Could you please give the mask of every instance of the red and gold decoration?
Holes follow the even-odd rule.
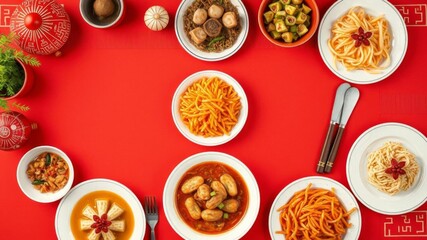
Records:
[[[10,29],[11,31],[16,33],[19,38],[17,43],[21,48],[27,52],[34,54],[48,55],[57,52],[66,42],[70,34],[71,26],[69,17],[64,8],[54,0],[25,0],[19,5],[11,16]]]
[[[17,112],[12,111],[8,112],[0,112],[0,150],[11,150],[19,148],[27,142],[31,134],[32,130],[37,128],[37,124],[31,124],[25,116]]]

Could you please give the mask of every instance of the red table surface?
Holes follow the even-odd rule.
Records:
[[[74,185],[91,178],[106,178],[118,181],[130,188],[141,200],[148,195],[156,196],[160,205],[160,220],[156,228],[157,239],[180,239],[167,221],[161,204],[163,188],[167,178],[175,166],[190,155],[207,151],[219,151],[235,156],[247,165],[256,178],[260,189],[261,203],[257,220],[243,239],[269,239],[268,218],[271,205],[278,193],[288,184],[297,179],[318,174],[315,170],[326,133],[336,89],[343,82],[326,67],[320,56],[317,43],[317,34],[305,45],[291,49],[276,47],[264,38],[257,24],[257,13],[260,1],[244,1],[250,20],[249,34],[242,48],[230,58],[217,62],[203,62],[189,55],[178,43],[174,29],[174,17],[180,1],[151,1],[125,0],[126,12],[124,21],[117,27],[105,30],[93,28],[85,23],[79,12],[79,0],[61,0],[72,21],[71,34],[61,57],[38,56],[43,65],[35,70],[36,81],[31,93],[17,100],[32,107],[25,115],[39,126],[26,146],[14,151],[0,151],[0,207],[1,239],[55,239],[55,214],[59,202],[44,204],[32,201],[23,194],[16,181],[16,168],[21,157],[31,148],[42,145],[50,145],[60,148],[71,158],[75,169]],[[426,3],[415,0],[409,1],[391,1],[405,15],[409,40],[406,56],[397,71],[385,80],[371,85],[358,85],[361,97],[346,128],[332,173],[325,175],[348,186],[345,170],[347,155],[355,139],[371,126],[386,122],[399,122],[407,124],[427,135],[427,86],[425,82],[427,45]],[[184,78],[195,72],[208,69],[219,70],[229,74],[239,81],[246,93],[249,104],[249,115],[245,126],[238,136],[226,144],[214,147],[199,146],[186,139],[175,127],[171,114],[171,101],[175,90]],[[427,203],[414,212],[398,216],[386,216],[373,212],[359,202],[363,222],[360,239],[383,239],[391,236],[400,239],[418,239],[427,237]],[[166,29],[160,32],[150,31],[144,24],[143,15],[151,5],[163,5],[169,13],[171,19]],[[7,34],[9,17],[19,0],[2,0],[0,4],[0,31]],[[321,17],[334,2],[318,0]]]

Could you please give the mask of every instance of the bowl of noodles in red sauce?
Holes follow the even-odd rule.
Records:
[[[259,190],[256,180],[248,168],[238,159],[230,155],[218,152],[204,152],[189,157],[176,166],[170,175],[164,188],[163,199],[164,210],[168,221],[174,230],[185,239],[238,239],[244,236],[252,226],[258,214],[260,202]]]

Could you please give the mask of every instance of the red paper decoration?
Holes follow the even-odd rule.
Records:
[[[21,48],[29,53],[47,55],[57,52],[66,42],[69,36],[71,28],[69,17],[64,8],[54,0],[24,0],[15,10],[11,17],[10,30],[19,36],[18,44]]]

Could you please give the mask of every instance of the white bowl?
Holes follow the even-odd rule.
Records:
[[[93,6],[94,0],[80,0],[80,6],[79,4],[80,12],[80,13],[82,17],[85,21],[86,23],[95,28],[99,28],[102,29],[111,27],[116,26],[123,20],[124,16],[124,10],[125,6],[123,0],[113,0],[114,3],[117,9],[114,12],[112,16],[108,17],[102,21],[101,21],[96,17],[94,13]]]
[[[206,61],[219,61],[230,57],[234,54],[241,48],[245,41],[247,37],[249,30],[249,20],[247,11],[242,1],[238,0],[229,0],[236,7],[239,14],[241,26],[241,31],[235,43],[229,48],[223,51],[218,53],[212,52],[205,52],[198,49],[191,43],[184,29],[184,15],[188,8],[195,0],[183,0],[179,6],[175,18],[175,30],[177,38],[179,42],[184,49],[186,51],[195,58]]]
[[[167,220],[175,231],[184,239],[194,239],[215,240],[219,239],[224,240],[238,239],[244,236],[252,226],[256,219],[259,211],[260,203],[260,195],[258,186],[255,178],[249,169],[241,161],[230,155],[218,152],[204,152],[189,157],[176,166],[168,178],[163,191],[163,206]],[[175,195],[179,181],[186,171],[198,164],[205,162],[211,162],[213,161],[222,163],[229,166],[239,173],[245,182],[249,192],[249,200],[248,207],[245,214],[239,223],[231,229],[223,233],[217,234],[204,234],[196,231],[189,227],[181,218],[177,209]]]
[[[209,146],[215,146],[223,144],[233,139],[242,129],[245,124],[248,114],[248,103],[245,92],[241,86],[234,78],[229,75],[219,71],[211,70],[206,70],[195,73],[186,78],[179,86],[175,92],[172,102],[172,116],[175,123],[178,129],[186,138],[195,143],[200,145]],[[179,110],[180,96],[186,91],[188,87],[196,81],[204,77],[212,77],[214,76],[218,77],[233,87],[234,89],[240,97],[241,105],[242,106],[238,120],[235,126],[231,129],[230,135],[226,135],[215,137],[206,137],[194,135],[183,122],[180,115]]]
[[[46,203],[53,202],[58,200],[62,198],[70,189],[73,183],[74,177],[74,169],[71,161],[65,153],[59,149],[51,146],[40,146],[32,149],[27,152],[21,159],[18,165],[17,170],[17,180],[20,187],[24,194],[31,199],[37,202]],[[29,163],[34,160],[43,152],[49,152],[54,153],[58,155],[64,159],[67,163],[69,168],[69,178],[67,184],[61,189],[55,192],[51,193],[42,193],[38,190],[34,188],[31,182],[26,173],[27,168]]]

